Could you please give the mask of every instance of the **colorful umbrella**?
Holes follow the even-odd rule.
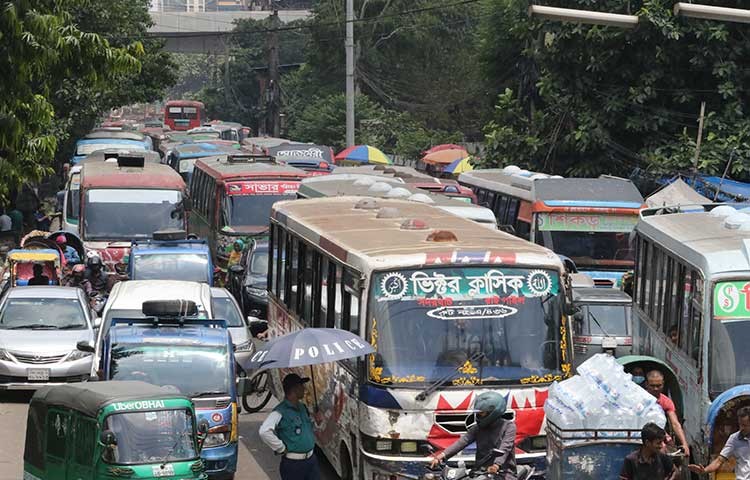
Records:
[[[355,145],[344,150],[335,156],[336,163],[339,163],[343,161],[366,164],[392,164],[391,160],[382,152],[377,148],[366,145]]]
[[[450,164],[457,160],[463,160],[469,156],[465,149],[447,149],[428,154],[423,157],[422,161],[427,164],[438,165],[445,165]]]
[[[465,149],[465,148],[459,145],[455,144],[441,144],[432,147],[429,149],[424,151],[422,155],[427,155],[435,152],[440,151],[452,149],[459,150],[464,150],[468,154]]]
[[[474,168],[470,162],[471,156],[464,157],[466,158],[456,160],[445,167],[443,170],[445,173],[458,174],[465,172],[472,171]]]

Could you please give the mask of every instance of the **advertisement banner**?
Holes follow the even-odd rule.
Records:
[[[714,288],[713,305],[713,310],[714,318],[718,320],[750,319],[750,281],[742,280],[744,281],[717,282]]]
[[[296,194],[299,188],[299,182],[281,181],[245,181],[243,182],[230,182],[226,184],[226,191],[227,195],[234,195],[238,196],[245,195],[292,195]]]

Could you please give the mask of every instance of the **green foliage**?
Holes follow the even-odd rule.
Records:
[[[58,143],[53,102],[59,90],[75,78],[94,86],[104,85],[118,76],[137,72],[140,64],[135,56],[139,51],[112,47],[107,40],[95,34],[82,31],[77,28],[69,11],[65,9],[67,2],[50,0],[46,1],[16,0],[12,2],[0,2],[0,74],[0,91],[4,93],[0,99],[0,199],[7,198],[12,189],[28,181],[37,181],[49,172]]]
[[[744,117],[745,106],[750,99],[741,86],[748,84],[750,72],[745,66],[750,50],[750,44],[743,25],[677,18],[672,14],[672,2],[653,0],[634,2],[619,0],[566,2],[566,7],[621,13],[633,13],[640,17],[640,25],[632,30],[541,21],[526,16],[527,1],[518,0],[486,0],[482,7],[489,13],[482,29],[482,48],[486,71],[498,73],[505,67],[514,73],[501,87],[494,117],[485,130],[488,147],[486,165],[517,163],[557,173],[584,175],[603,173],[627,173],[635,166],[670,173],[688,168],[692,163],[700,102],[705,99],[708,111],[700,167],[711,174],[722,171],[731,151],[736,148],[736,158],[747,158],[750,127]],[[743,178],[750,176],[750,166],[737,161],[732,172]],[[510,63],[507,56],[500,52],[519,52],[520,59]]]

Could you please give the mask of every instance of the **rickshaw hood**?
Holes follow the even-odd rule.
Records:
[[[722,408],[730,401],[743,396],[750,396],[750,385],[738,385],[724,392],[714,399],[708,410],[706,422],[708,429],[707,443],[709,448],[711,448],[713,440],[715,423]]]

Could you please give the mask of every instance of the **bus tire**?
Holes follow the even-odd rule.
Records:
[[[270,400],[272,394],[269,383],[270,379],[268,371],[257,372],[246,379],[246,389],[249,384],[250,389],[242,394],[242,405],[244,410],[250,414],[255,413],[263,409]]]
[[[340,451],[341,467],[341,480],[353,480],[353,470],[351,458],[348,449],[345,444],[342,443]]]

